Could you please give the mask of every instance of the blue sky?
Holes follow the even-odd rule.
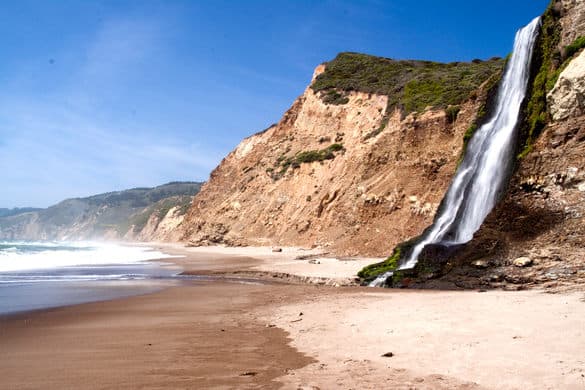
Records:
[[[400,59],[412,58],[449,62],[506,55],[511,49],[515,31],[543,12],[549,0],[417,2],[372,0],[354,1],[220,1],[89,1],[89,0],[18,1],[0,3],[0,167],[1,177],[0,207],[29,206],[45,207],[63,199],[140,186],[153,186],[175,180],[206,180],[211,170],[245,137],[276,122],[308,84],[315,66],[342,51],[353,51]]]

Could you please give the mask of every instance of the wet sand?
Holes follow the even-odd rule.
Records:
[[[277,388],[294,389],[584,389],[585,382],[585,297],[582,292],[552,295],[536,291],[521,292],[433,291],[385,290],[360,287],[334,287],[311,285],[229,283],[220,281],[191,281],[153,294],[29,313],[0,319],[0,388],[5,389],[87,389],[175,389],[179,388],[216,389]],[[186,255],[172,260],[191,274],[233,274],[238,271],[261,271],[268,275],[279,272],[284,264],[294,276],[348,278],[362,264],[335,260],[313,263],[296,257],[307,251],[288,248],[281,253],[272,253],[270,248],[183,248],[167,245],[164,252]]]
[[[171,389],[190,388],[279,388],[274,379],[283,375],[289,370],[300,368],[312,361],[288,345],[287,333],[276,327],[269,327],[255,318],[255,307],[272,304],[285,296],[290,299],[303,293],[303,287],[241,284],[216,282],[199,282],[147,295],[111,301],[79,305],[0,318],[0,389],[111,389],[164,388]]]

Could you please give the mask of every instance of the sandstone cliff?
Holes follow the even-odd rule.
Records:
[[[483,86],[475,93],[468,85],[459,102],[445,104],[444,84],[419,79],[416,69],[393,78],[380,77],[381,60],[372,58],[355,68],[356,57],[341,64],[335,60],[317,68],[311,85],[276,125],[245,140],[223,160],[197,197],[182,227],[183,238],[196,246],[212,243],[321,246],[339,254],[389,255],[396,244],[417,237],[430,223],[454,171],[464,146],[464,142],[482,118],[493,80],[482,78]],[[418,276],[402,279],[401,285],[468,287],[484,286],[521,288],[528,284],[542,284],[552,287],[584,282],[585,209],[585,132],[585,71],[585,0],[560,0],[552,1],[544,15],[520,134],[516,169],[506,194],[472,241],[457,254],[440,262],[432,271],[418,269]]]
[[[487,92],[501,70],[503,62],[499,59],[471,64],[438,64],[427,62],[400,62],[348,53],[327,64],[317,67],[312,83],[285,114],[279,123],[260,133],[247,138],[221,162],[197,196],[183,226],[183,238],[193,245],[221,244],[236,245],[297,245],[309,247],[320,246],[337,254],[358,255],[387,255],[398,242],[419,234],[430,222],[456,167],[467,132],[485,101]],[[449,77],[461,81],[471,79],[462,91],[444,84]],[[385,84],[380,81],[397,68],[401,74]],[[369,65],[361,75],[358,69],[365,61]],[[442,95],[428,92],[438,90],[445,91]],[[436,75],[439,81],[428,78],[429,74]]]

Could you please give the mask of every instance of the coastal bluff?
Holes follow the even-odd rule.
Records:
[[[318,247],[333,254],[343,256],[389,256],[398,245],[419,236],[430,225],[465,150],[466,142],[486,117],[506,60],[495,58],[464,63],[441,64],[428,61],[399,61],[354,53],[341,53],[334,59],[317,67],[310,84],[277,124],[247,138],[219,164],[192,203],[178,234],[187,245],[246,245]],[[566,281],[579,282],[585,279],[582,263],[585,229],[583,193],[585,186],[584,136],[585,121],[582,99],[583,57],[581,53],[585,44],[585,2],[581,0],[552,1],[543,15],[526,98],[521,113],[514,172],[502,199],[463,251],[426,274],[437,281],[419,280],[424,287],[448,286],[457,288],[492,287],[521,288],[528,285],[563,286]],[[528,258],[530,266],[516,266],[518,258]]]
[[[317,66],[311,83],[276,125],[243,140],[237,148],[227,155],[202,187],[181,227],[183,240],[191,245],[287,245],[325,248],[338,254],[378,256],[388,254],[397,243],[420,233],[430,223],[461,156],[467,133],[472,129],[492,87],[500,76],[504,61],[498,58],[485,61],[445,64],[426,61],[399,61],[354,53],[341,53],[333,61]]]

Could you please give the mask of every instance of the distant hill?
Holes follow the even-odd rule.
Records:
[[[0,209],[0,238],[7,239],[63,239],[72,240],[85,239],[122,238],[135,239],[153,216],[160,223],[172,209],[172,218],[182,218],[191,202],[193,196],[199,192],[202,182],[172,182],[153,188],[137,188],[95,195],[90,197],[68,199],[45,209]],[[152,235],[157,232],[151,225]]]
[[[6,208],[0,208],[0,218],[3,217],[7,217],[25,213],[43,210],[40,208],[24,207],[26,208],[14,208],[10,209]]]

